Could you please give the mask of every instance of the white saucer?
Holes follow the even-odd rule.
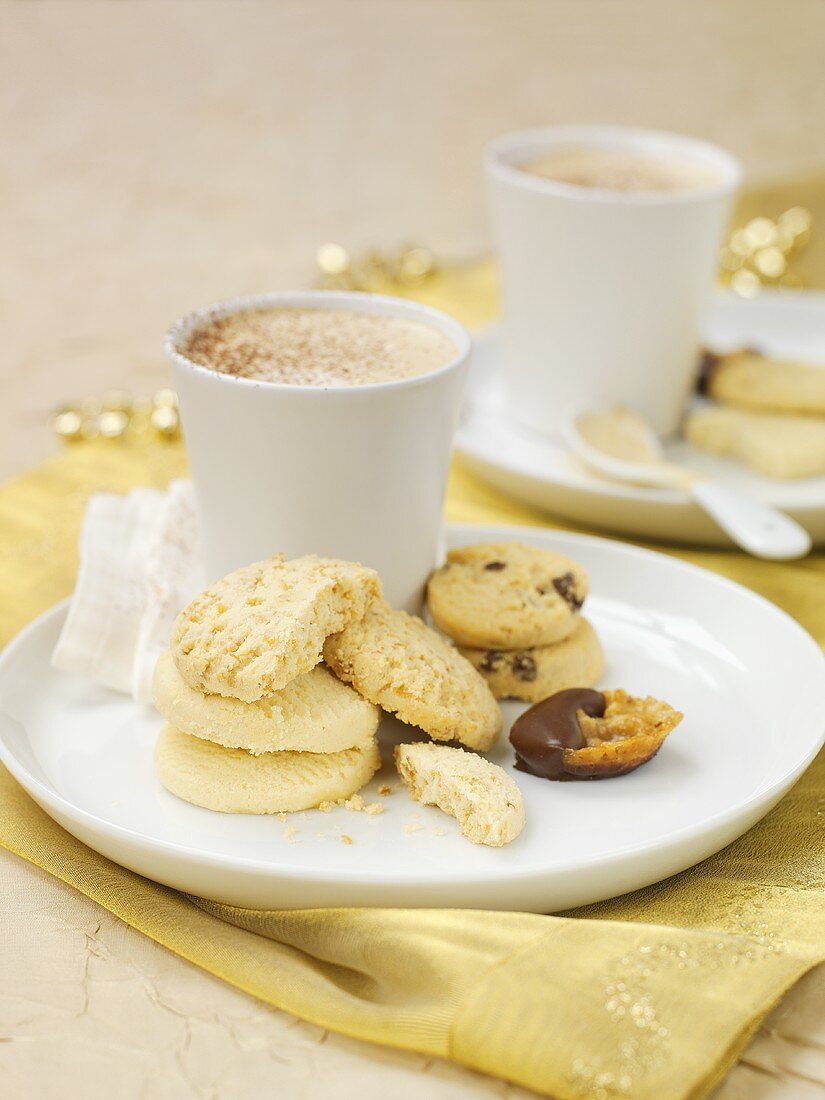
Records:
[[[498,488],[527,503],[579,523],[639,537],[694,544],[730,546],[730,539],[682,491],[638,488],[598,479],[570,456],[560,440],[547,439],[507,420],[501,384],[502,360],[497,328],[491,327],[476,337],[468,391],[455,446],[470,468]],[[764,291],[752,301],[727,293],[717,294],[706,325],[706,340],[716,351],[751,345],[768,353],[789,355],[825,365],[825,293]],[[782,509],[806,527],[817,544],[825,544],[825,476],[789,481],[766,478],[739,462],[709,455],[678,440],[667,448],[668,458],[734,485]]]
[[[658,554],[600,539],[526,529],[453,527],[450,544],[517,537],[566,552],[584,563],[594,590],[585,609],[604,641],[609,664],[602,685],[662,697],[686,715],[654,760],[628,776],[606,781],[554,783],[513,771],[524,795],[528,824],[520,837],[502,849],[479,848],[460,837],[454,819],[409,801],[390,764],[392,742],[412,734],[391,720],[382,729],[387,764],[363,795],[386,806],[379,817],[339,809],[290,815],[287,819],[218,814],[183,803],[160,787],[152,766],[153,745],[162,722],[152,711],[73,676],[54,671],[48,662],[68,605],[60,604],[28,627],[0,656],[0,759],[43,809],[78,839],[126,867],[180,890],[246,907],[286,908],[312,906],[449,906],[551,911],[614,896],[668,876],[719,850],[762,817],[797,778],[822,744],[825,709],[825,659],[814,641],[796,622],[765,600],[718,576]],[[490,756],[510,770],[514,752],[505,738]],[[392,783],[395,791],[383,799],[377,792],[382,783]],[[505,704],[508,725],[522,707]]]

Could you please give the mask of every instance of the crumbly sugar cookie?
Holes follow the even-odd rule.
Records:
[[[480,649],[459,646],[460,651],[484,677],[497,699],[516,699],[528,702],[536,702],[567,688],[593,686],[603,674],[605,663],[603,650],[595,630],[586,619],[580,618],[571,635],[554,645],[520,650]]]
[[[479,756],[461,749],[425,743],[399,744],[395,749],[396,767],[413,800],[426,805],[434,805],[457,819],[461,834],[474,843],[502,847],[520,834],[525,824],[525,812],[521,792],[511,777],[499,767]]]
[[[699,385],[702,392],[724,403],[743,408],[771,412],[825,415],[825,368],[812,364],[775,359],[751,350],[741,350],[719,356],[710,354],[705,358]]]
[[[361,565],[312,555],[290,560],[278,556],[241,568],[213,584],[180,613],[172,629],[171,652],[180,675],[193,689],[252,702],[271,694],[320,663],[324,639],[362,616],[370,602],[381,593],[377,573]]]
[[[720,405],[698,408],[687,415],[683,429],[684,436],[692,445],[716,454],[738,458],[767,476],[786,479],[815,476],[825,473],[825,417],[782,415],[744,410]]]
[[[153,702],[160,714],[172,725],[181,731],[227,747],[243,749],[255,755],[286,750],[315,753],[333,753],[369,741],[377,732],[381,711],[320,665],[296,678],[279,691],[252,703],[217,695],[204,695],[188,686],[178,671],[168,650],[159,658],[153,679]]]
[[[472,748],[487,749],[497,740],[502,726],[502,713],[485,681],[456,649],[419,618],[391,608],[382,598],[372,604],[363,618],[327,640],[324,649],[324,659],[333,672],[371,702],[394,714],[404,722],[421,728],[436,740],[458,740]]]
[[[568,636],[574,629],[588,589],[588,576],[577,563],[558,553],[519,542],[478,543],[451,551],[444,566],[433,573],[428,583],[428,600],[430,612],[437,626],[461,645],[477,648],[521,649],[552,644]]]
[[[205,808],[226,813],[267,814],[305,810],[325,802],[350,797],[368,782],[381,765],[376,739],[340,752],[326,754],[286,751],[253,755],[243,750],[227,748],[182,732],[167,724],[159,734],[155,754],[156,773],[164,787],[179,798]]]

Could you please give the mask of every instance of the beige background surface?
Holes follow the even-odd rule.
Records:
[[[46,423],[51,406],[119,386],[146,392],[165,379],[158,346],[166,324],[190,308],[224,296],[304,284],[312,277],[314,250],[324,240],[388,247],[418,238],[446,256],[470,256],[488,248],[478,151],[485,140],[507,128],[566,120],[627,122],[676,129],[721,142],[743,158],[752,179],[762,181],[825,166],[822,54],[825,8],[818,0],[702,0],[630,2],[623,0],[305,0],[299,3],[0,0],[0,125],[5,151],[0,175],[0,373],[4,418],[0,446],[0,476],[9,476],[47,455],[54,445]],[[258,1004],[170,955],[45,875],[0,852],[0,918],[4,932],[0,968],[0,1074],[7,1097],[242,1097],[256,1094],[304,1098],[517,1096],[521,1091],[447,1065],[334,1037]],[[721,1091],[724,1097],[819,1096],[825,1087],[825,983],[818,972],[804,981],[768,1023]]]

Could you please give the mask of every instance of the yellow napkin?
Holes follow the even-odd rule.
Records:
[[[782,803],[746,836],[702,864],[653,887],[561,917],[455,910],[334,910],[267,912],[241,910],[178,894],[114,865],[65,833],[0,768],[0,843],[76,888],[169,949],[270,1004],[354,1037],[445,1057],[556,1097],[651,1100],[704,1096],[730,1068],[758,1023],[802,973],[825,958],[825,758],[823,753]],[[80,443],[0,491],[0,643],[73,588],[77,533],[85,501],[94,490],[124,491],[136,484],[163,485],[186,471],[182,446],[138,435],[118,441]],[[820,553],[798,564],[767,564],[726,552],[680,551],[678,555],[726,574],[774,599],[825,642],[825,607],[821,598],[825,560]],[[448,486],[448,517],[465,521],[548,524],[548,518],[489,489],[456,463]],[[492,313],[493,278],[489,264],[429,283],[423,296],[475,324]]]

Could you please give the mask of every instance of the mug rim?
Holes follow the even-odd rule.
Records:
[[[659,206],[692,204],[732,193],[741,185],[744,173],[741,162],[725,149],[706,141],[669,131],[609,124],[586,123],[547,126],[508,132],[488,142],[484,149],[483,162],[490,177],[528,191],[568,200],[620,206]],[[585,187],[537,176],[525,171],[514,163],[514,158],[520,155],[525,159],[563,144],[576,141],[652,154],[669,152],[716,168],[720,173],[719,183],[676,191],[621,191],[605,188]]]
[[[353,395],[421,386],[456,370],[470,357],[473,339],[463,324],[445,312],[409,299],[360,291],[311,289],[300,291],[278,291],[223,300],[187,313],[169,327],[164,337],[164,351],[172,364],[197,375],[225,384],[294,394],[303,393]],[[183,338],[202,325],[244,310],[264,309],[268,308],[341,309],[346,311],[417,320],[447,335],[456,346],[456,354],[444,364],[432,370],[405,378],[354,384],[330,384],[294,383],[236,376],[196,363],[183,354],[179,346]]]

